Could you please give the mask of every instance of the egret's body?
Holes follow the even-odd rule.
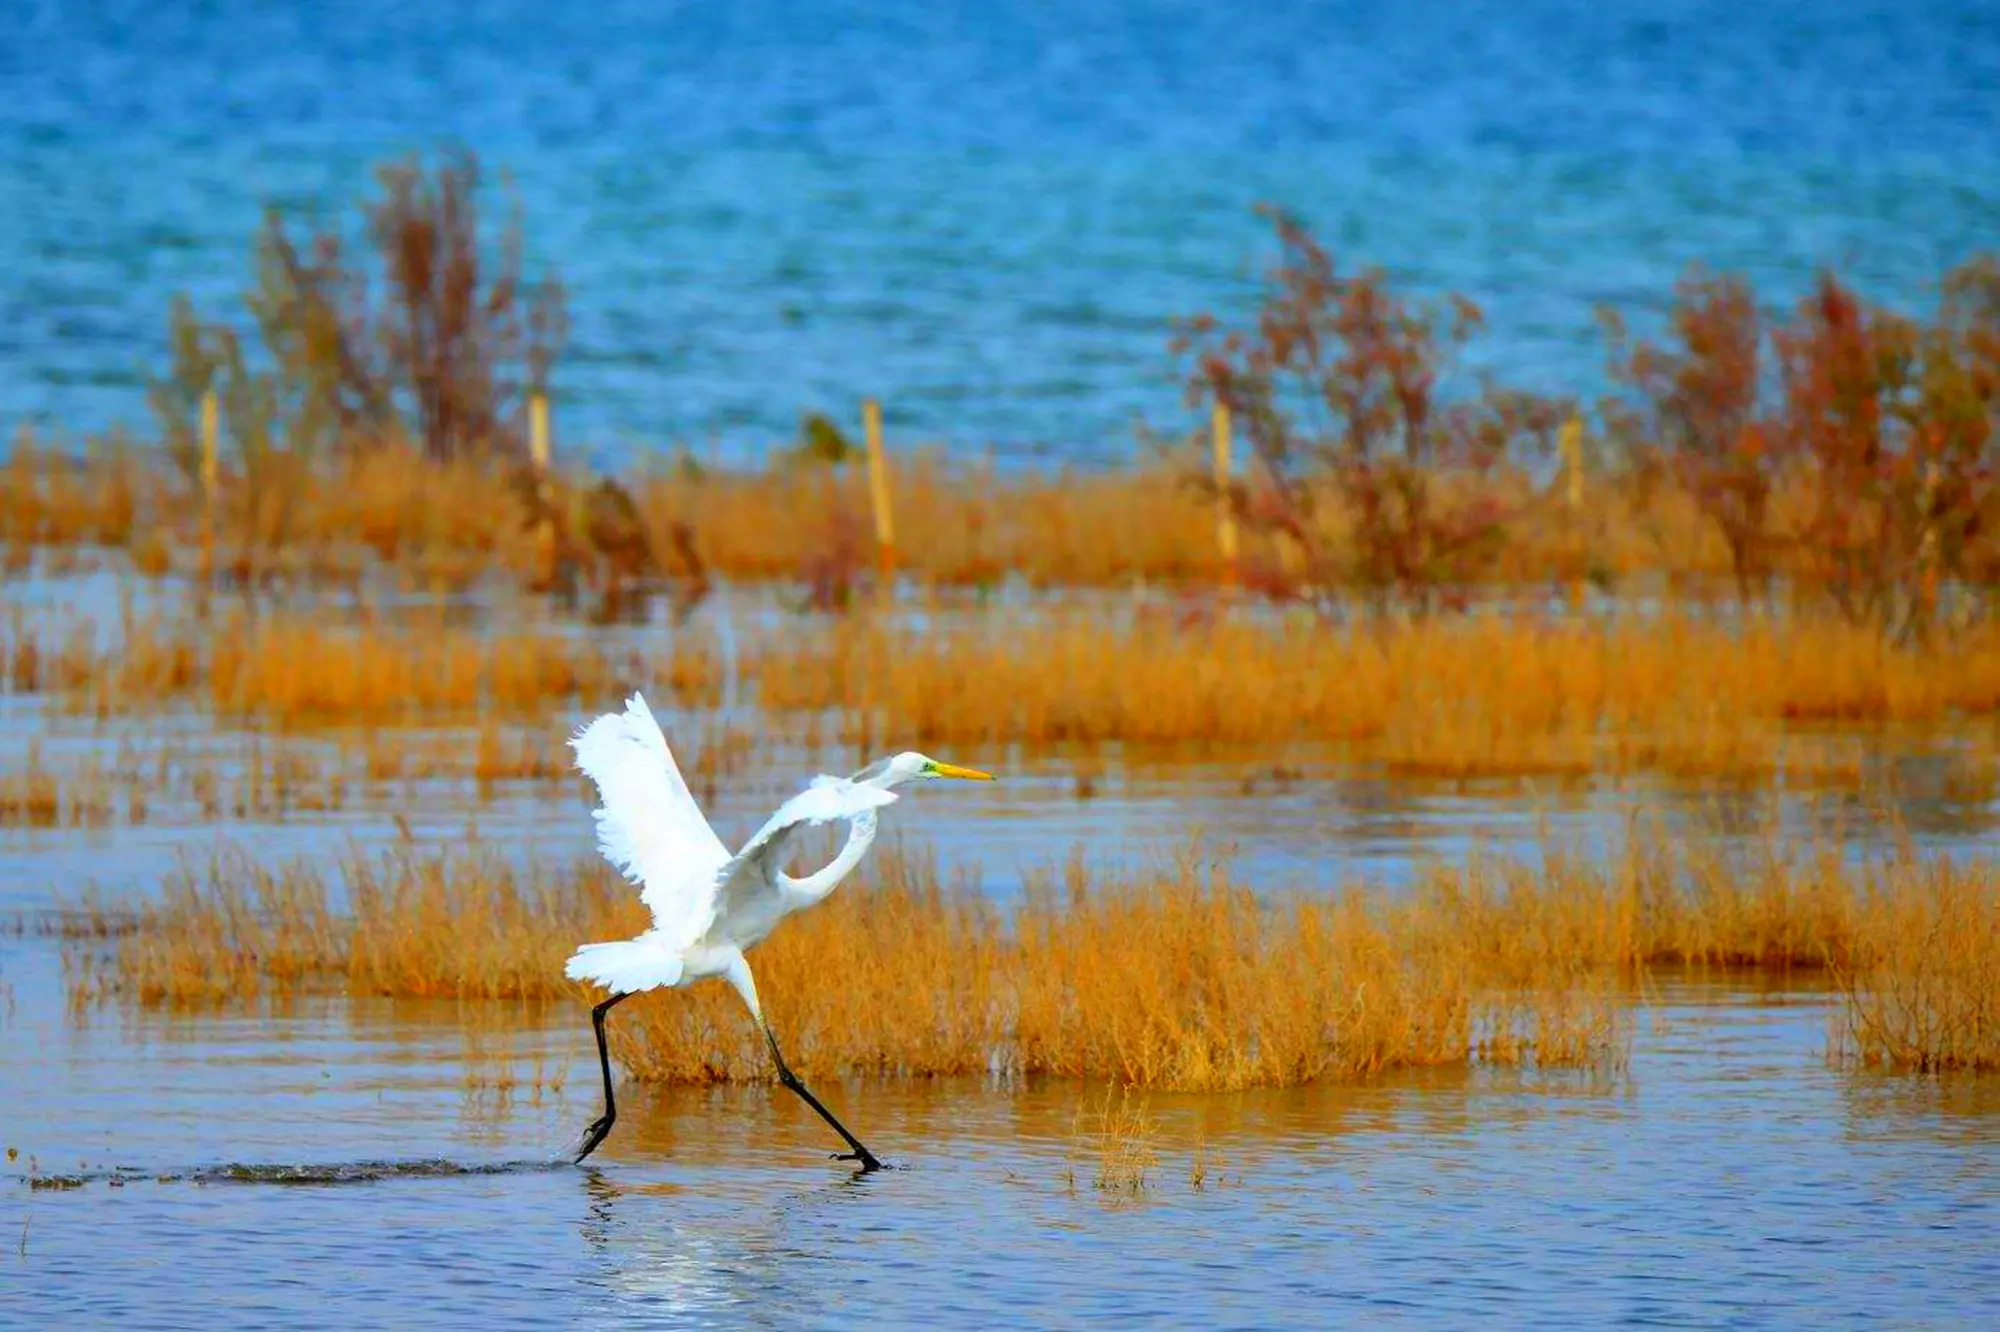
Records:
[[[641,888],[641,899],[652,912],[654,927],[630,940],[583,945],[567,963],[566,975],[603,986],[611,995],[593,1010],[607,1110],[588,1130],[577,1159],[584,1159],[608,1134],[616,1115],[603,1022],[611,1007],[635,993],[721,976],[734,986],[766,1035],[782,1084],[797,1093],[840,1134],[851,1150],[843,1156],[873,1170],[880,1163],[791,1073],[759,1003],[745,951],[769,935],[784,917],[824,900],[857,865],[876,838],[880,810],[898,800],[895,788],[922,780],[951,777],[990,780],[989,775],[906,753],[878,762],[849,778],[821,776],[780,808],[738,853],[731,855],[702,815],[644,698],[635,693],[623,713],[602,715],[571,740],[579,766],[598,787],[603,804],[595,813],[600,851]],[[795,879],[782,869],[788,844],[800,829],[836,821],[849,823],[847,840],[832,862],[814,874]]]

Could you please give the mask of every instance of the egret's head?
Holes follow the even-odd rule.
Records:
[[[855,774],[852,781],[887,789],[892,789],[920,781],[946,779],[989,781],[995,780],[989,773],[942,762],[913,751],[906,751],[870,765]]]

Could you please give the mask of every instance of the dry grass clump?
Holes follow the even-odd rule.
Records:
[[[349,988],[379,995],[541,1000],[574,990],[561,974],[563,963],[581,939],[606,928],[629,936],[646,927],[645,912],[622,879],[594,865],[560,877],[525,875],[487,858],[406,852],[373,862],[355,857],[345,869],[352,926],[344,961]]]
[[[762,706],[776,710],[833,711],[850,737],[864,744],[889,727],[917,736],[962,742],[1139,740],[1146,741],[1262,739],[1304,731],[1323,738],[1365,734],[1379,725],[1391,686],[1384,663],[1359,659],[1337,664],[1327,653],[1339,641],[1313,630],[1226,621],[1192,626],[1153,616],[1124,621],[1063,614],[1013,616],[997,613],[974,624],[957,623],[916,633],[867,617],[839,621],[809,640],[792,640],[754,651],[746,667]],[[1354,667],[1335,679],[1335,666]]]
[[[47,827],[57,826],[65,822],[65,809],[61,791],[54,776],[41,764],[38,754],[31,753],[27,764],[0,777],[0,825],[17,825]]]
[[[1011,922],[974,893],[944,889],[927,860],[891,854],[821,909],[785,926],[757,951],[760,992],[800,1072],[820,1076],[1046,1075],[1192,1092],[1362,1077],[1397,1068],[1464,1064],[1604,1068],[1624,1058],[1634,989],[1655,965],[1828,968],[1843,992],[1845,1047],[1857,1061],[1923,1069],[1993,1065],[2000,863],[1958,865],[1906,855],[1860,867],[1829,853],[1729,859],[1646,833],[1603,866],[1484,860],[1436,867],[1402,897],[1358,890],[1265,903],[1190,853],[1172,867],[1123,881],[1095,881],[1078,865],[1033,881]],[[79,998],[122,992],[149,1003],[194,1004],[328,983],[371,994],[539,1000],[576,992],[560,971],[577,942],[635,934],[645,916],[626,886],[598,867],[559,877],[524,877],[483,858],[404,851],[343,867],[348,910],[333,912],[326,880],[309,866],[267,872],[237,854],[176,874],[162,899],[116,936],[106,965],[79,972]],[[726,986],[700,986],[636,999],[610,1027],[613,1052],[636,1078],[683,1083],[766,1080],[772,1073],[759,1036]]]
[[[1097,1190],[1125,1202],[1144,1196],[1160,1157],[1156,1145],[1160,1125],[1149,1113],[1145,1099],[1135,1099],[1129,1088],[1106,1088],[1100,1102],[1092,1109],[1079,1105],[1071,1136],[1094,1159],[1093,1186]]]
[[[346,578],[364,552],[384,567],[416,570],[463,565],[467,582],[488,572],[523,573],[534,557],[526,509],[511,474],[485,460],[426,458],[415,450],[389,445],[332,453],[316,462],[274,453],[254,475],[235,456],[222,459],[215,507],[205,505],[197,485],[160,450],[136,448],[114,440],[78,453],[45,445],[23,433],[0,460],[0,528],[27,544],[124,546],[142,571],[154,576],[194,564],[175,555],[209,549],[219,569],[247,582],[276,575]]]
[[[108,961],[86,953],[72,979],[73,1000],[122,993],[148,1004],[199,1005],[291,989],[341,969],[345,929],[330,907],[325,880],[303,863],[273,870],[258,865],[244,852],[218,853],[204,864],[185,863],[167,877],[158,901],[115,921],[107,919],[105,933],[117,937]]]
[[[23,439],[0,462],[0,518],[21,543],[130,546],[136,566],[149,575],[198,566],[193,552],[209,548],[217,570],[241,583],[280,578],[347,583],[365,566],[398,571],[415,586],[462,588],[490,575],[526,587],[546,584],[553,554],[538,537],[537,523],[551,519],[576,557],[587,557],[603,535],[592,527],[589,498],[608,482],[630,500],[637,527],[627,536],[640,571],[666,575],[714,572],[738,579],[791,581],[863,575],[875,563],[866,476],[860,466],[831,467],[782,459],[757,472],[681,467],[609,479],[558,470],[538,500],[524,472],[473,458],[438,459],[390,444],[349,451],[254,479],[226,459],[212,514],[185,476],[133,449],[104,449],[76,459]],[[890,475],[901,573],[936,586],[986,585],[1017,574],[1040,586],[1101,586],[1141,579],[1178,582],[1213,581],[1223,570],[1215,550],[1213,506],[1178,466],[1144,466],[1114,473],[998,472],[987,464],[954,465],[931,455],[905,455]]]
[[[982,900],[940,892],[934,876],[915,862],[890,861],[878,882],[839,894],[828,906],[775,935],[757,953],[760,994],[783,1031],[793,1065],[818,1076],[992,1073],[1100,1078],[1141,1086],[1205,1090],[1359,1075],[1408,1064],[1462,1062],[1477,1056],[1532,1063],[1539,1055],[1527,1046],[1474,1052],[1474,1016],[1491,1021],[1519,1006],[1514,998],[1476,994],[1480,979],[1445,960],[1403,953],[1396,905],[1364,906],[1358,895],[1333,906],[1305,902],[1273,909],[1191,861],[1162,877],[1098,885],[1074,867],[1062,889],[1036,883],[1008,931]],[[641,1001],[613,1031],[613,1050],[636,1077],[675,1083],[769,1078],[768,1057],[730,992],[705,987]]]
[[[1989,863],[1962,865],[1939,859],[1901,865],[1866,893],[1855,914],[1853,959],[1835,971],[1843,1001],[1832,1021],[1832,1053],[1837,1060],[1865,1067],[1920,1072],[2000,1069],[2000,878]]]
[[[1844,622],[1771,616],[1724,621],[1684,612],[1559,620],[1497,613],[1360,627],[1252,614],[1176,614],[1143,606],[1083,608],[1052,603],[1030,612],[941,613],[921,628],[888,616],[857,613],[748,643],[735,669],[767,719],[786,713],[863,750],[893,744],[1330,744],[1398,776],[1449,780],[1650,771],[1685,777],[1857,786],[1867,779],[1868,753],[1860,727],[1927,727],[2000,713],[2000,625],[1964,635],[1948,649],[1895,648]],[[724,692],[727,654],[713,635],[690,629],[648,654],[539,623],[485,631],[431,612],[393,621],[281,613],[200,622],[127,617],[105,636],[88,622],[46,632],[17,613],[0,628],[0,660],[14,689],[60,692],[71,707],[100,716],[195,700],[220,715],[297,727],[354,723],[411,726],[530,714],[567,701],[602,703],[636,687],[683,705],[712,705]],[[535,755],[482,740],[481,776],[538,775],[545,766]]]
[[[1178,467],[1158,464],[1110,473],[997,471],[986,465],[954,466],[934,455],[900,457],[890,474],[899,572],[927,584],[977,587],[1015,574],[1038,586],[1107,586],[1143,579],[1182,583],[1213,581],[1223,572],[1214,542],[1214,506]],[[656,549],[670,549],[680,531],[707,567],[737,578],[786,580],[825,574],[827,561],[847,561],[856,576],[875,562],[868,482],[862,467],[780,465],[758,472],[694,471],[647,477],[633,488]]]
[[[867,478],[860,465],[833,467],[781,458],[755,471],[678,466],[609,479],[557,470],[540,500],[522,471],[468,458],[437,459],[384,443],[252,476],[225,458],[217,504],[209,511],[191,482],[161,457],[114,444],[74,457],[23,438],[0,461],[0,523],[24,552],[39,544],[127,547],[135,568],[149,576],[207,566],[241,584],[277,578],[348,585],[368,568],[397,572],[408,585],[456,590],[492,577],[517,586],[546,586],[554,557],[537,528],[551,518],[576,557],[588,557],[597,538],[589,518],[590,497],[608,480],[631,501],[636,569],[658,575],[708,574],[782,582],[864,578],[874,561]],[[1040,587],[1109,587],[1144,582],[1207,586],[1231,576],[1215,545],[1215,500],[1205,485],[1205,452],[1199,451],[1108,472],[1005,470],[925,452],[899,454],[890,474],[901,575],[932,586],[986,586],[1014,575]],[[1582,580],[1662,575],[1676,584],[1704,584],[1727,572],[1727,555],[1682,493],[1609,474],[1593,486],[1590,510],[1574,514],[1511,477],[1489,483],[1496,502],[1533,512],[1482,576],[1496,584],[1569,586]],[[1239,577],[1287,581],[1291,549],[1253,523],[1243,529]],[[1318,504],[1321,546],[1337,552],[1355,545],[1352,517],[1331,493]],[[1258,512],[1261,484],[1253,474],[1241,501]]]
[[[781,459],[761,471],[729,471],[686,466],[611,479],[560,471],[547,478],[545,501],[538,501],[522,472],[472,458],[434,459],[412,449],[383,445],[331,455],[282,475],[251,478],[226,459],[212,520],[186,477],[133,449],[104,449],[76,459],[23,439],[0,462],[0,518],[20,543],[132,546],[137,567],[151,576],[196,565],[191,552],[209,545],[220,571],[244,583],[275,577],[348,583],[366,565],[399,571],[418,586],[463,587],[491,574],[530,587],[548,581],[551,553],[537,540],[538,519],[549,516],[581,557],[598,538],[589,520],[589,497],[608,480],[631,500],[640,566],[657,575],[710,571],[746,580],[812,580],[842,562],[858,577],[875,563],[866,476],[860,466],[829,467]],[[902,574],[940,586],[986,585],[1016,574],[1042,586],[1102,586],[1137,580],[1211,582],[1223,572],[1214,545],[1214,508],[1178,465],[1150,465],[1112,473],[1007,472],[922,454],[899,457],[890,477]]]
[[[123,744],[113,764],[93,759],[60,767],[45,762],[39,743],[31,743],[24,763],[0,773],[0,825],[95,827],[146,822],[157,806],[183,802],[209,824],[228,819],[267,819],[346,808],[354,796],[388,784],[453,783],[456,796],[483,802],[524,781],[551,787],[578,779],[558,727],[504,728],[488,720],[473,733],[374,729],[307,738],[254,736],[244,744],[223,749],[168,741],[145,751]]]
[[[562,977],[562,964],[579,938],[607,928],[638,932],[644,911],[610,872],[591,868],[549,880],[527,877],[490,858],[402,849],[375,859],[352,855],[340,868],[346,909],[335,910],[332,882],[309,861],[266,869],[241,850],[219,851],[204,862],[185,863],[166,879],[160,898],[102,933],[118,936],[108,958],[82,961],[72,981],[77,998],[126,995],[146,1004],[198,1006],[333,984],[361,994],[543,1000],[574,990]]]
[[[98,769],[60,775],[45,765],[39,744],[31,744],[24,762],[0,773],[0,826],[56,827],[102,826],[112,821],[116,813],[110,780]],[[135,803],[130,807],[143,811],[143,804]]]
[[[851,884],[759,945],[754,956],[760,999],[783,1035],[788,1060],[804,1075],[978,1075],[1003,1068],[1010,996],[1019,965],[993,905],[968,891],[946,891],[927,858],[879,854],[862,884]],[[769,1053],[734,992],[723,986],[698,986],[683,992],[648,996],[624,1006],[609,1030],[612,1050],[627,1069],[643,1080],[673,1082],[762,1081],[772,1077]]]
[[[1639,827],[1610,857],[1592,861],[1558,849],[1546,853],[1539,864],[1476,856],[1463,866],[1434,866],[1417,880],[1409,908],[1430,948],[1457,944],[1475,950],[1471,967],[1513,985],[1609,970],[1631,975],[1649,967],[1820,968],[1838,963],[1854,953],[1857,911],[1870,881],[1831,845],[1789,851],[1772,843],[1734,856],[1698,838]]]
[[[80,458],[39,443],[30,432],[22,431],[0,465],[0,527],[13,541],[45,545],[87,544],[119,547],[128,543],[142,515],[142,496],[158,494],[159,464],[117,441],[94,447]]]
[[[1467,1062],[1592,1063],[1611,1056],[1617,1029],[1595,1008],[1579,1011],[1561,986],[1512,974],[1486,940],[1456,929],[1429,899],[1401,902],[1356,895],[1270,907],[1190,858],[1160,877],[1098,885],[1073,866],[1062,885],[1036,883],[1010,930],[983,898],[943,889],[927,861],[887,856],[872,879],[777,934],[758,950],[760,990],[800,1071],[823,1075],[1049,1074],[1189,1090],[1295,1083],[1413,1065]],[[567,991],[560,964],[578,941],[636,933],[644,915],[625,888],[600,871],[533,883],[485,860],[398,853],[378,862],[352,860],[343,870],[349,910],[333,913],[326,878],[307,865],[271,872],[233,855],[178,874],[118,945],[95,985],[152,1003],[195,1004],[330,981],[374,994],[539,999]],[[669,1082],[760,1081],[771,1076],[767,1053],[732,992],[707,986],[639,1000],[611,1027],[614,1053],[639,1078]]]
[[[1483,895],[1488,881],[1476,866],[1457,878],[1443,874],[1408,899],[1360,891],[1267,905],[1214,869],[1186,860],[1163,878],[1092,887],[1080,866],[1072,865],[1063,884],[1035,884],[1016,922],[1020,953],[1015,1038],[1024,1070],[1186,1090],[1214,1090],[1364,1076],[1391,1068],[1479,1062],[1544,1065],[1595,1064],[1616,1057],[1623,1035],[1608,991],[1579,1004],[1578,991],[1602,991],[1609,958],[1564,956],[1545,944],[1530,954],[1526,943],[1552,908],[1542,900],[1517,895],[1476,923],[1460,919],[1444,894],[1464,882]]]
[[[435,458],[385,441],[251,474],[233,457],[223,459],[217,504],[209,511],[191,480],[155,452],[110,443],[75,457],[23,436],[0,461],[0,524],[24,554],[36,546],[102,545],[127,548],[137,569],[150,577],[208,566],[242,584],[277,578],[347,585],[367,569],[389,570],[418,587],[462,588],[489,578],[529,588],[548,584],[553,556],[537,526],[547,517],[582,557],[596,540],[588,514],[590,497],[607,481],[631,500],[639,566],[656,575],[717,573],[743,581],[866,577],[874,559],[867,477],[858,462],[836,467],[781,457],[758,471],[670,465],[608,479],[557,467],[540,499],[525,472],[474,458]],[[1139,581],[1199,587],[1231,577],[1218,551],[1205,448],[1105,471],[1008,469],[899,448],[890,479],[900,575],[931,586],[986,586],[1015,575],[1039,587],[1116,587]],[[1728,553],[1689,498],[1670,483],[1607,472],[1592,482],[1589,508],[1575,513],[1513,476],[1479,481],[1493,502],[1528,515],[1480,577],[1493,584],[1557,586],[1658,576],[1675,586],[1710,585],[1728,575]],[[1251,521],[1242,528],[1239,578],[1280,587],[1295,577],[1289,544]],[[1330,492],[1315,504],[1319,545],[1337,554],[1355,548],[1354,518]],[[1238,501],[1252,518],[1266,506],[1265,485],[1251,466]]]
[[[720,693],[720,667],[708,645],[682,642],[658,659],[607,647],[589,638],[526,628],[483,632],[433,614],[395,622],[366,620],[350,623],[294,611],[261,615],[233,614],[214,621],[127,618],[106,649],[90,624],[74,625],[58,642],[46,643],[19,617],[8,626],[6,656],[15,688],[61,691],[75,710],[105,716],[195,699],[222,716],[259,718],[285,727],[353,723],[420,725],[492,714],[515,715],[574,698],[615,698],[638,682],[682,701],[711,702]],[[495,752],[494,767],[520,767]]]
[[[1348,741],[1360,754],[1404,775],[1452,778],[1653,768],[1696,777],[1721,773],[1859,779],[1859,759],[1786,734],[1786,724],[1800,720],[1923,724],[2000,709],[2000,630],[1970,635],[1946,651],[1894,650],[1864,630],[1828,621],[1755,618],[1733,625],[1681,615],[1559,622],[1495,615],[1347,630],[1313,621],[1046,612],[911,629],[854,616],[813,635],[753,651],[746,670],[766,708],[834,713],[847,737],[865,745],[890,732],[959,743],[1091,741],[1192,742]]]
[[[157,620],[141,621],[127,608],[115,632],[117,648],[104,647],[98,624],[86,618],[60,625],[33,622],[17,607],[0,630],[0,662],[4,662],[6,684],[13,692],[63,694],[77,706],[102,713],[182,694],[194,688],[200,680],[200,630],[190,623],[168,627]]]
[[[141,775],[132,769],[130,754],[122,750],[115,765],[108,767],[95,758],[73,767],[55,768],[46,763],[40,741],[31,741],[23,761],[0,772],[0,826],[55,827],[104,827],[120,820],[137,825],[148,818],[147,786]]]
[[[384,565],[420,568],[428,563],[443,567],[449,555],[463,557],[475,574],[489,570],[522,575],[533,568],[534,555],[527,509],[515,477],[489,460],[469,457],[431,458],[414,449],[380,445],[343,454],[332,464],[339,472],[306,495],[295,520],[296,540],[333,549],[359,543]]]
[[[217,636],[205,663],[210,701],[219,714],[264,716],[287,724],[327,720],[406,721],[466,714],[485,707],[508,713],[583,694],[612,695],[632,672],[631,662],[617,662],[587,642],[532,633],[481,634],[438,626],[326,628],[305,618],[263,619]]]
[[[191,495],[185,523],[151,536],[160,546],[201,547],[197,568],[213,570],[224,582],[252,587],[273,581],[350,586],[367,574],[386,572],[405,585],[437,592],[460,592],[485,582],[531,586],[542,573],[527,499],[517,472],[490,460],[429,457],[390,442],[313,459],[293,458],[249,475],[225,464],[213,509]]]

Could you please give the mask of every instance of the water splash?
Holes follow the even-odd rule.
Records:
[[[26,1182],[33,1191],[67,1191],[101,1183],[115,1188],[142,1181],[160,1184],[314,1186],[361,1184],[398,1180],[501,1176],[549,1173],[576,1168],[567,1158],[522,1161],[465,1163],[435,1158],[414,1160],[313,1163],[233,1163],[160,1171],[121,1166],[102,1170],[26,1176]]]

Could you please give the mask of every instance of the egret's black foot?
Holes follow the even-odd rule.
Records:
[[[832,1154],[830,1159],[842,1161],[856,1162],[860,1167],[859,1174],[865,1174],[885,1169],[884,1164],[864,1149],[854,1152]]]
[[[576,1163],[580,1163],[586,1158],[602,1143],[614,1124],[614,1117],[606,1115],[593,1122],[585,1132],[581,1145],[574,1159]]]

